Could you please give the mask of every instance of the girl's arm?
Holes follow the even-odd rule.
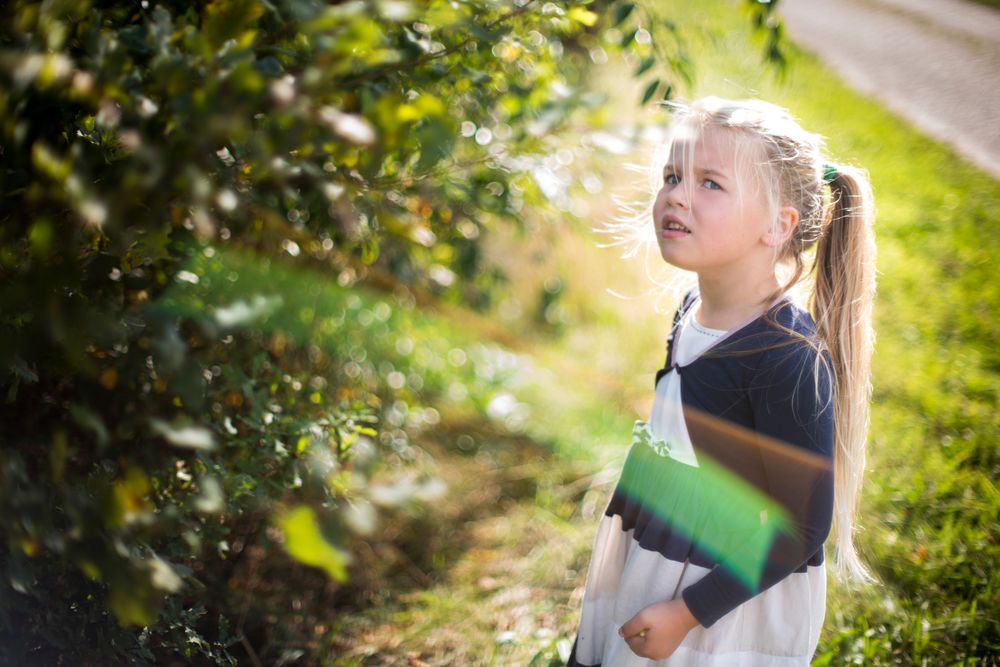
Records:
[[[785,510],[786,530],[776,533],[756,581],[747,581],[745,568],[750,552],[734,551],[719,558],[720,566],[681,593],[687,607],[701,625],[708,627],[730,611],[800,569],[812,556],[820,555],[832,522],[833,490],[832,458],[834,448],[832,378],[824,364],[816,371],[817,353],[805,343],[765,351],[748,391],[757,441],[753,446],[760,465],[751,482]]]

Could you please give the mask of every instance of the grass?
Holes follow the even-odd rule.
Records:
[[[789,107],[805,126],[828,137],[829,153],[837,160],[865,166],[871,174],[878,204],[879,288],[870,460],[858,542],[881,583],[854,591],[832,581],[826,624],[814,665],[993,664],[1000,653],[998,555],[1000,435],[995,403],[1000,382],[1000,346],[994,324],[1000,290],[989,263],[1000,245],[1000,185],[943,146],[909,128],[874,101],[851,92],[811,56],[792,47],[792,66],[781,82],[759,61],[760,46],[745,37],[744,18],[720,2],[662,4],[688,38],[698,70],[696,95],[758,96]],[[569,222],[556,225],[547,241],[556,243],[546,263],[533,263],[499,238],[495,255],[506,258],[517,298],[530,304],[545,277],[560,276],[566,287],[559,301],[566,314],[563,336],[542,336],[528,328],[518,330],[531,364],[515,391],[532,409],[525,434],[496,432],[443,411],[442,427],[425,438],[452,490],[435,522],[423,524],[429,539],[460,533],[466,538],[454,549],[443,545],[425,564],[426,585],[386,592],[380,604],[341,615],[328,665],[556,664],[574,634],[580,594],[596,520],[620,464],[632,420],[646,412],[670,314],[653,312],[644,266],[595,247],[599,239]],[[619,164],[609,164],[601,175],[606,190],[591,204],[595,223],[614,214],[606,193],[629,189]],[[455,444],[462,429],[474,432],[483,454],[463,454]],[[644,297],[625,301],[606,294],[608,288]]]

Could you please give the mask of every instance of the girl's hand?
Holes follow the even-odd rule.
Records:
[[[642,609],[619,629],[619,635],[623,637],[633,652],[638,656],[656,660],[664,659],[672,654],[681,643],[689,631],[698,625],[698,621],[691,613],[682,599],[676,599],[671,601],[655,603]]]

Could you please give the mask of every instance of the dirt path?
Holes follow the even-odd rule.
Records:
[[[961,154],[1000,179],[1000,11],[961,0],[782,0],[779,6],[790,36],[801,45],[814,52],[858,91],[877,97],[894,111],[925,132],[954,146]]]

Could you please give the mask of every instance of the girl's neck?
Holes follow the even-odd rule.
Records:
[[[771,299],[780,286],[774,274],[771,273],[761,278],[725,281],[715,280],[708,276],[699,274],[699,288],[700,304],[694,316],[700,325],[710,328],[728,330],[739,325],[752,317],[763,314],[771,304]]]

